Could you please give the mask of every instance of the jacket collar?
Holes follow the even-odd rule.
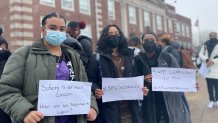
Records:
[[[36,54],[52,54],[47,48],[44,44],[43,41],[44,43],[45,39],[39,39],[33,42],[35,43],[32,44],[32,48],[31,53]],[[61,44],[61,48],[62,47],[69,49],[69,47],[63,44]]]
[[[46,40],[43,39],[39,39],[33,42],[35,43],[32,44],[32,48],[31,53],[36,54],[51,54],[50,50],[49,52],[48,50],[44,44],[43,42]]]

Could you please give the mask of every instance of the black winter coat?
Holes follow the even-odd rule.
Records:
[[[96,123],[119,123],[121,122],[120,111],[120,101],[116,101],[103,103],[101,99],[99,99],[98,102],[99,114],[97,118]],[[99,73],[101,77],[109,77],[114,78],[118,77],[118,75],[117,71],[113,62],[110,54],[106,54],[102,53],[96,56],[98,60],[97,61],[98,63]],[[138,100],[133,100],[131,101],[127,101],[129,102],[130,110],[132,114],[133,123],[141,123],[142,120],[141,119],[140,110]],[[124,77],[130,77],[134,76],[133,73],[133,65],[134,67],[133,59],[131,55],[123,55],[124,61],[124,66],[125,68],[124,73]],[[93,83],[93,87],[92,89],[93,91],[98,88],[101,88],[102,84],[101,81],[97,83]]]
[[[185,98],[182,93],[174,92],[156,92],[152,91],[152,85],[149,83],[145,81],[145,84],[150,90],[147,96],[145,96],[143,101],[142,102],[142,111],[143,123],[161,123],[159,122],[168,123],[191,123],[190,113],[188,107],[187,102]],[[134,67],[135,72],[138,76],[141,75],[146,75],[151,74],[151,67],[171,67],[178,68],[179,66],[175,58],[170,54],[166,52],[158,52],[152,62],[148,62],[149,60],[145,56],[145,54],[141,53],[135,58],[135,69]],[[164,116],[164,121],[158,118],[160,118],[161,115],[162,119]],[[160,111],[161,109],[162,113]]]
[[[5,51],[1,50],[0,53],[0,79],[3,72],[4,67],[8,59],[11,54],[10,51]],[[10,116],[9,116],[4,112],[0,109],[0,121],[3,123],[11,123],[11,121]]]
[[[11,54],[10,51],[6,51],[2,50],[0,52],[0,78],[3,72],[4,67],[7,61],[7,60]]]

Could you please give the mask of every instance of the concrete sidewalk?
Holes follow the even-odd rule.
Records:
[[[190,107],[192,118],[192,123],[218,123],[218,108],[209,109],[207,106],[209,101],[206,82],[199,74],[198,76],[198,81],[200,84],[200,88],[198,92],[196,93],[186,93],[186,97],[188,101]]]

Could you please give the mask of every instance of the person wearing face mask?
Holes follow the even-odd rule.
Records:
[[[101,77],[107,77],[114,78],[128,77],[132,77],[134,76],[133,65],[134,67],[133,60],[133,52],[132,50],[128,48],[127,40],[120,29],[117,25],[111,24],[112,25],[107,25],[103,30],[97,45],[97,53],[96,58],[98,63],[99,73]],[[100,79],[99,81],[94,81],[93,84],[92,90],[95,95],[97,99],[99,110],[99,114],[97,118],[96,123],[141,123],[140,111],[139,106],[138,100],[120,101],[116,101],[103,103],[102,98],[103,92],[101,88],[102,86],[101,78]],[[147,94],[149,90],[145,87],[142,90],[145,96]]]
[[[209,35],[210,40],[206,41],[203,45],[199,53],[199,56],[202,62],[206,64],[209,71],[208,72],[206,76],[207,86],[209,94],[209,101],[208,108],[218,107],[218,73],[218,46],[217,33],[215,32],[211,32]]]
[[[142,113],[143,123],[191,123],[191,120],[190,113],[187,106],[184,101],[182,94],[181,94],[177,92],[157,92],[151,91],[152,89],[152,81],[151,68],[154,67],[169,67],[178,68],[179,66],[175,58],[167,52],[162,52],[162,48],[158,45],[157,44],[156,45],[157,41],[155,34],[152,32],[147,32],[147,33],[143,35],[142,40],[143,38],[143,43],[144,53],[139,53],[139,55],[135,57],[135,66],[134,70],[137,76],[138,75],[144,75],[144,85],[147,86],[150,91],[147,96],[145,96],[142,102],[142,110],[141,108]]]
[[[2,37],[0,35],[0,79],[5,65],[8,59],[11,54],[11,53],[8,48],[8,44],[6,40]],[[0,121],[4,123],[11,123],[10,117],[4,112],[0,109]],[[0,32],[1,34],[1,30]]]
[[[8,60],[5,66],[5,68],[0,81],[0,108],[4,110],[11,118],[13,123],[38,123],[36,122],[45,123],[86,123],[88,119],[88,121],[92,121],[96,119],[98,110],[95,98],[92,94],[91,99],[91,106],[89,111],[87,115],[78,115],[56,116],[44,116],[42,112],[37,111],[38,91],[39,80],[61,80],[76,81],[80,81],[87,82],[87,77],[84,68],[79,56],[74,50],[67,46],[61,43],[66,39],[65,26],[66,22],[65,18],[57,13],[52,13],[45,16],[42,20],[41,32],[44,38],[34,41],[32,45],[22,47],[15,51],[15,52]]]

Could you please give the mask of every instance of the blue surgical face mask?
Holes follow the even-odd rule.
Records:
[[[65,39],[66,41],[66,33],[64,32],[57,31],[51,30],[47,30],[46,29],[47,33],[45,37],[45,38],[50,45],[53,46],[59,46]]]

